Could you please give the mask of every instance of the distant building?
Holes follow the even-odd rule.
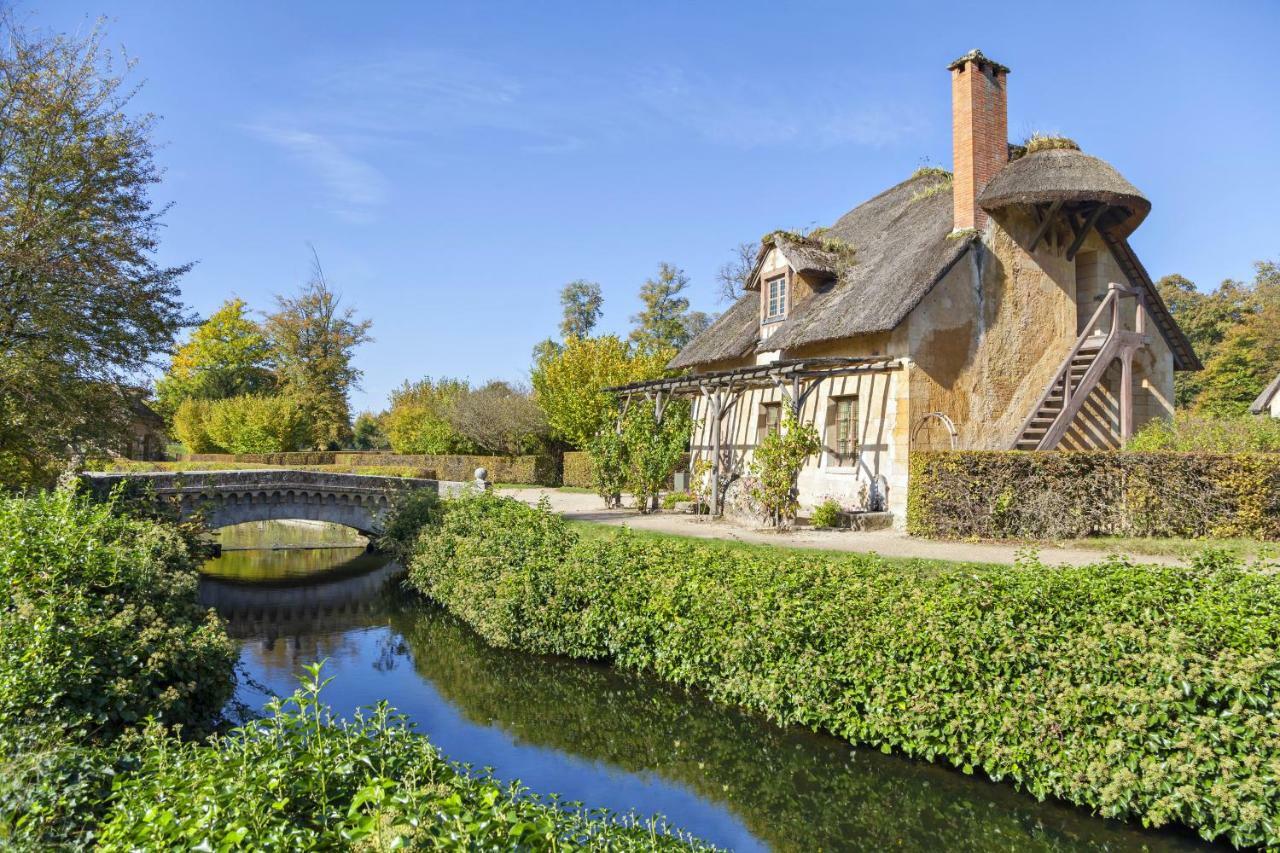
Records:
[[[1280,375],[1278,375],[1259,396],[1251,406],[1251,412],[1256,415],[1268,416],[1275,418],[1280,418]]]
[[[909,451],[945,448],[1038,450],[1118,447],[1147,421],[1172,415],[1174,371],[1201,369],[1195,353],[1127,240],[1152,206],[1116,169],[1065,139],[1039,139],[1024,148],[1007,142],[1006,68],[975,51],[951,63],[954,173],[926,168],[845,214],[830,227],[805,235],[776,231],[763,238],[745,295],[676,356],[669,367],[692,371],[688,376],[633,385],[621,393],[692,397],[694,408],[693,456],[710,461],[718,478],[717,508],[737,505],[755,446],[781,424],[784,405],[818,428],[824,447],[802,470],[798,482],[802,512],[831,496],[850,509],[890,508],[900,524],[905,511]]]
[[[127,443],[121,454],[126,458],[136,460],[164,460],[168,438],[164,419],[146,403],[146,392],[140,389],[124,389],[129,408],[129,421]]]

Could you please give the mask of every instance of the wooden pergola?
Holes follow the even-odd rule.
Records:
[[[781,360],[770,363],[640,382],[604,389],[618,400],[622,419],[635,396],[640,396],[654,403],[655,416],[659,423],[670,400],[685,397],[707,399],[712,424],[713,476],[716,485],[713,491],[713,515],[721,512],[720,492],[723,420],[737,405],[745,391],[764,388],[777,388],[798,418],[806,401],[823,380],[856,374],[889,371],[901,365],[896,358],[877,357],[831,357]]]

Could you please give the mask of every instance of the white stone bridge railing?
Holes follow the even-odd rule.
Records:
[[[293,519],[321,521],[347,526],[367,535],[378,535],[396,495],[408,490],[428,489],[444,497],[460,494],[467,484],[447,481],[292,470],[257,470],[127,473],[84,473],[80,478],[93,493],[104,496],[124,482],[177,506],[181,518],[200,518],[210,530],[246,522]]]

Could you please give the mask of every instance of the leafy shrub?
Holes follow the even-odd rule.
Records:
[[[296,451],[308,444],[311,433],[310,417],[300,402],[289,396],[259,396],[248,395],[215,401],[209,404],[205,426],[208,436],[218,447],[235,454],[263,454]]]
[[[458,616],[494,646],[604,660],[708,691],[711,697],[765,713],[779,722],[826,729],[842,737],[1008,780],[1038,797],[1058,797],[1110,816],[1194,827],[1206,838],[1223,837],[1238,845],[1280,843],[1280,576],[1243,570],[1228,560],[1208,557],[1191,568],[1131,565],[1116,558],[1086,567],[1046,567],[1034,561],[1001,569],[949,564],[891,564],[871,554],[846,557],[746,554],[708,545],[636,538],[625,531],[610,539],[581,539],[550,511],[487,495],[449,503],[441,524],[422,533],[409,575],[414,586]]]
[[[658,825],[628,817],[591,815],[527,796],[520,788],[458,770],[385,704],[358,714],[351,722],[336,721],[321,700],[318,667],[313,667],[301,690],[282,702],[273,700],[264,719],[203,744],[180,741],[157,729],[148,729],[140,753],[140,766],[117,782],[112,807],[99,828],[99,847],[104,850],[219,849],[523,849],[532,850],[587,849],[642,850],[687,849],[696,845]]]
[[[811,514],[810,520],[811,526],[825,528],[834,528],[842,525],[842,509],[839,503],[834,499],[828,498],[818,505]]]
[[[439,479],[458,482],[473,481],[475,468],[486,467],[491,482],[536,484],[547,486],[559,485],[559,459],[550,455],[498,456],[474,455],[392,454],[337,452],[334,459],[336,465],[375,466],[406,466],[434,470]]]
[[[208,432],[207,422],[209,417],[210,402],[202,399],[187,398],[179,404],[173,417],[173,428],[175,437],[182,443],[188,453],[198,454],[218,452],[222,450]]]
[[[794,520],[798,505],[796,479],[807,457],[820,451],[821,445],[816,429],[810,424],[801,422],[787,406],[780,431],[766,436],[756,449],[751,464],[751,497],[760,507],[771,522],[779,527],[788,528]]]
[[[606,508],[617,508],[621,506],[621,496],[627,485],[628,466],[626,438],[620,433],[612,429],[603,429],[589,443],[587,452],[590,460],[591,485],[604,501]]]
[[[668,510],[672,510],[678,503],[690,502],[696,499],[688,492],[686,491],[672,491],[663,495],[661,503],[663,509]]]
[[[384,521],[380,545],[403,559],[410,556],[417,532],[425,527],[438,525],[443,512],[438,494],[427,489],[411,489],[397,494]]]
[[[1095,535],[1280,538],[1280,454],[1209,454],[1110,452],[941,451],[912,454],[908,498],[907,527],[912,534],[945,538],[1075,538]]]
[[[63,491],[26,498],[0,498],[0,720],[0,726],[44,725],[54,739],[64,730],[92,740],[108,740],[149,715],[167,724],[201,725],[210,722],[230,696],[236,651],[218,619],[196,603],[197,565],[182,534],[170,526],[120,515],[113,504],[96,504]]]
[[[591,455],[585,451],[570,451],[563,454],[563,466],[562,485],[581,488],[593,488],[595,484],[594,479],[594,470],[591,459]]]
[[[1178,413],[1173,420],[1155,419],[1135,435],[1126,449],[1135,452],[1153,452],[1158,451],[1232,453],[1261,452],[1280,453],[1280,419],[1251,417],[1215,417]]]

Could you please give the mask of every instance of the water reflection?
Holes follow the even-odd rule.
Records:
[[[329,553],[333,562],[315,580],[301,584],[299,565],[281,565],[274,553],[258,551],[260,584],[244,584],[242,570],[231,583],[221,573],[202,582],[202,598],[228,617],[233,634],[244,639],[242,658],[251,680],[275,692],[290,692],[302,664],[330,657],[328,699],[340,713],[385,698],[406,713],[452,758],[493,768],[502,779],[518,778],[536,791],[556,791],[594,806],[663,813],[682,827],[728,848],[743,850],[937,849],[982,851],[1191,849],[1201,846],[1192,838],[1148,833],[1064,807],[1038,803],[1007,788],[926,764],[851,748],[836,739],[772,725],[682,691],[600,666],[494,650],[447,614],[417,601],[394,580],[398,568],[367,555]],[[239,700],[257,708],[268,694],[246,686]]]

